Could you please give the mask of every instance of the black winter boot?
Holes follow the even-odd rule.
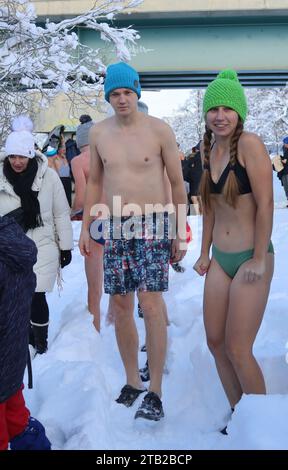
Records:
[[[42,354],[46,352],[48,348],[48,324],[46,325],[34,325],[33,323],[32,328],[33,326],[34,342],[37,355],[38,354]]]

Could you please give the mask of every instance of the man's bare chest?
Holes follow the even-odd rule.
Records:
[[[160,148],[156,143],[150,142],[145,142],[142,140],[138,142],[133,141],[129,144],[124,140],[118,140],[120,141],[107,143],[100,154],[104,168],[109,169],[116,169],[123,168],[139,170],[144,170],[152,167],[157,166],[161,163],[161,153]]]

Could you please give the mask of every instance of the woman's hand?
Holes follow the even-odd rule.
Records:
[[[60,264],[62,269],[66,266],[70,264],[72,259],[72,257],[71,250],[60,250]]]
[[[201,255],[194,265],[193,268],[200,276],[202,276],[207,273],[210,263],[210,259],[208,255]]]
[[[244,281],[247,282],[251,283],[260,280],[263,276],[265,272],[266,266],[265,260],[256,260],[252,258],[252,259],[246,262],[244,272]]]

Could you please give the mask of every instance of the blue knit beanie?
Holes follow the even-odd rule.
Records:
[[[137,95],[139,99],[141,96],[141,88],[140,83],[139,76],[136,70],[127,64],[123,62],[119,62],[108,66],[104,86],[105,96],[105,100],[109,102],[109,96],[112,91],[119,88],[125,88],[133,90]]]
[[[288,144],[288,136],[284,138],[283,141],[284,144]]]

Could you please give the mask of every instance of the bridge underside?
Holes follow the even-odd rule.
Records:
[[[215,78],[219,71],[210,72],[204,71],[190,71],[192,72],[182,71],[176,72],[170,71],[160,72],[141,72],[140,77],[141,87],[146,90],[159,89],[168,89],[205,88],[211,80]],[[258,71],[238,71],[238,76],[244,87],[284,87],[288,82],[288,71],[279,70],[275,71],[260,70]]]
[[[227,68],[233,68],[238,71],[241,82],[246,86],[266,87],[271,86],[284,86],[288,81],[288,63],[287,59],[288,41],[288,9],[280,15],[232,16],[212,17],[206,14],[206,16],[173,18],[131,18],[117,22],[114,26],[125,27],[130,25],[139,31],[141,38],[137,43],[136,48],[137,55],[133,57],[131,64],[140,72],[141,84],[144,89],[183,88],[199,88],[204,87],[214,78],[218,71]],[[101,42],[95,32],[80,27],[79,32],[81,41],[92,47],[101,47]],[[111,62],[115,60],[115,56],[111,55]],[[148,52],[141,52],[144,48]]]

